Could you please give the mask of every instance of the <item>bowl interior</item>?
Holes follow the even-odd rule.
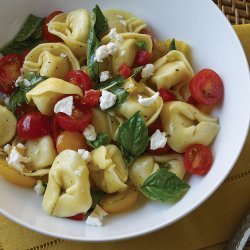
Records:
[[[100,228],[88,226],[83,223],[47,216],[43,211],[41,205],[42,197],[36,195],[34,191],[11,185],[0,177],[0,196],[2,201],[0,207],[3,214],[21,224],[39,232],[62,238],[86,241],[102,241],[122,239],[143,234],[170,224],[187,214],[209,197],[221,183],[230,171],[234,164],[242,148],[248,130],[250,106],[249,72],[246,59],[240,43],[231,26],[223,15],[211,0],[198,1],[194,0],[184,1],[180,0],[170,1],[158,0],[157,4],[150,0],[128,0],[124,1],[102,0],[92,1],[68,0],[42,0],[38,1],[30,0],[2,0],[0,11],[0,46],[4,44],[14,36],[29,13],[41,16],[45,16],[49,13],[56,10],[68,11],[80,8],[92,9],[97,2],[102,9],[118,8],[130,11],[145,20],[154,31],[155,35],[160,39],[175,38],[185,41],[192,47],[193,57],[193,66],[195,71],[204,68],[211,68],[218,72],[223,80],[225,88],[225,96],[222,106],[215,109],[213,114],[219,117],[221,126],[220,132],[212,146],[214,157],[214,163],[210,172],[204,177],[191,176],[189,183],[191,187],[187,194],[177,203],[173,205],[147,201],[143,198],[134,209],[125,213],[106,217],[104,226]]]

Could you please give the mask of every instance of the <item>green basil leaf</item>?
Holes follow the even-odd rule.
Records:
[[[172,40],[169,47],[169,51],[176,50],[176,46],[175,39],[172,39]]]
[[[100,133],[99,135],[98,133],[96,140],[94,141],[87,141],[87,144],[93,148],[97,148],[102,145],[106,145],[108,144],[110,139],[109,140],[109,135],[105,133]]]
[[[91,208],[94,209],[95,207],[100,201],[104,196],[105,194],[105,192],[101,191],[91,191],[92,203]]]
[[[145,41],[140,41],[136,42],[136,44],[140,49],[145,50],[147,49],[147,45]]]
[[[188,184],[183,181],[173,173],[164,168],[162,168],[156,172],[148,177],[144,182],[140,188],[141,192],[146,196],[151,199],[156,200],[163,202],[169,201],[173,199],[178,198],[190,187]]]
[[[126,100],[129,94],[125,89],[118,87],[115,86],[115,87],[110,88],[109,91],[116,95],[117,99],[115,105],[114,105],[107,110],[112,110],[117,108],[121,106]]]
[[[137,112],[128,120],[121,125],[118,132],[118,136],[117,140],[124,157],[125,161],[129,164],[133,161],[134,158],[140,155],[144,152],[147,147],[149,140],[147,127],[140,113],[141,112]]]
[[[94,27],[96,34],[97,39],[100,41],[104,34],[109,31],[109,26],[106,18],[103,14],[99,6],[97,5],[96,5],[93,11],[95,12],[96,17],[96,21]]]

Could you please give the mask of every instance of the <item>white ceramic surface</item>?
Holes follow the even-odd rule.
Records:
[[[225,97],[222,106],[214,111],[215,115],[220,116],[221,130],[212,147],[215,159],[211,171],[204,177],[193,176],[190,180],[191,189],[177,204],[171,205],[161,204],[157,202],[142,200],[135,209],[123,214],[106,217],[104,226],[100,228],[88,226],[83,222],[79,222],[47,216],[41,208],[42,197],[36,195],[33,190],[20,188],[12,185],[0,178],[0,210],[6,216],[22,225],[39,232],[61,238],[85,241],[103,241],[123,239],[144,234],[168,225],[174,222],[193,210],[208,198],[222,182],[230,171],[239,155],[245,140],[249,124],[250,100],[249,68],[240,43],[231,26],[223,15],[211,0],[159,0],[155,1],[149,0],[128,0],[124,1],[104,0],[95,1],[91,0],[38,0],[0,0],[0,46],[12,38],[20,27],[26,16],[30,13],[40,16],[44,16],[55,10],[62,10],[69,11],[78,8],[92,9],[97,2],[102,9],[119,8],[130,11],[147,21],[160,39],[172,37],[185,41],[191,45],[193,50],[194,66],[195,71],[207,67],[214,69],[221,75],[225,86]]]

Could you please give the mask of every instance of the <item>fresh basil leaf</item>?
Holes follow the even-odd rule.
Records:
[[[87,144],[93,148],[97,148],[102,145],[107,145],[109,142],[109,138],[108,134],[104,133],[100,133],[99,135],[98,133],[96,140],[94,141],[87,141]]]
[[[94,209],[95,207],[100,201],[104,196],[105,194],[105,192],[101,191],[91,191],[92,203],[91,208]]]
[[[110,87],[109,91],[116,95],[117,99],[115,105],[114,105],[110,108],[107,110],[112,110],[117,108],[121,106],[126,100],[129,94],[125,89],[118,87],[115,86],[111,88]]]
[[[172,167],[170,163],[168,162],[164,162],[166,163],[159,163],[160,168],[166,168],[164,169],[168,170]]]
[[[151,199],[160,201],[164,202],[169,201],[173,199],[178,198],[190,187],[188,184],[183,181],[173,173],[164,168],[162,168],[156,172],[148,177],[144,182],[140,188],[140,189],[143,194]]]
[[[109,26],[106,18],[103,14],[99,6],[97,4],[93,10],[95,13],[96,17],[96,21],[94,27],[96,34],[97,39],[100,41],[103,35],[109,30]]]
[[[118,132],[118,136],[117,140],[123,154],[123,156],[128,165],[132,162],[134,158],[140,155],[144,152],[147,147],[149,140],[147,127],[140,113],[141,112],[137,112],[128,120],[121,125]]]
[[[136,44],[140,49],[145,50],[147,49],[147,45],[145,41],[140,41],[136,42]]]
[[[175,39],[172,39],[172,40],[169,47],[169,51],[176,50],[176,46]]]

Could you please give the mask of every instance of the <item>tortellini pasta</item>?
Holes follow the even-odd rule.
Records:
[[[80,66],[78,61],[70,49],[65,45],[61,43],[44,43],[37,46],[29,52],[25,58],[23,66],[22,71],[24,75],[30,72],[34,72],[38,74],[43,76],[54,77],[62,79],[66,79],[65,78],[67,74],[70,70],[79,70]]]
[[[28,165],[30,170],[36,170],[51,166],[57,154],[54,145],[52,138],[49,136],[45,136],[34,140],[28,140],[26,143],[26,154],[29,159],[30,159],[30,163]]]
[[[54,78],[50,78],[40,83],[26,94],[26,97],[29,102],[33,101],[36,106],[41,113],[47,115],[52,115],[55,103],[58,98],[66,94],[83,96],[82,90],[77,86],[75,85],[60,79]]]
[[[124,189],[128,186],[124,183],[128,180],[128,170],[125,165],[121,152],[116,145],[109,144],[105,146],[101,146],[91,152],[92,158],[92,162],[88,166],[90,171],[90,175],[93,180],[98,187],[103,191],[109,193],[113,193]]]
[[[116,28],[117,32],[121,33],[128,32],[134,32],[138,33],[147,26],[145,22],[141,19],[126,11],[122,10],[114,9],[110,9],[112,10],[106,10],[103,12],[108,21],[108,22],[110,29],[115,28]]]
[[[183,101],[187,101],[190,95],[189,88],[189,83],[194,74],[193,70],[182,52],[174,50],[166,54],[166,55],[159,59],[154,63],[155,69],[153,76],[149,79],[152,84],[156,85],[158,89],[164,88],[173,92],[176,96],[178,100]]]
[[[17,121],[14,115],[5,107],[1,105],[0,106],[0,146],[4,145],[12,139],[15,135],[16,131],[16,127]]]
[[[49,32],[61,38],[65,43],[72,51],[78,59],[82,62],[85,57],[86,59],[86,44],[88,39],[90,27],[90,16],[87,10],[83,9],[79,9],[73,11],[69,13],[64,13],[56,15],[48,24],[48,28]]]
[[[63,150],[56,158],[53,164],[49,173],[49,178],[47,187],[43,199],[42,206],[46,213],[54,215],[60,217],[67,217],[75,215],[79,213],[83,213],[87,212],[90,207],[92,203],[92,199],[90,193],[89,172],[85,162],[80,155],[76,152],[72,150]]]
[[[187,103],[177,101],[169,102],[164,104],[162,110],[160,114],[160,118],[162,122],[163,128],[166,133],[168,137],[168,145],[174,150],[179,153],[183,153],[188,146],[192,144],[197,143],[208,145],[213,141],[216,136],[218,132],[220,127],[218,123],[218,119],[207,114],[203,113],[193,106]]]

